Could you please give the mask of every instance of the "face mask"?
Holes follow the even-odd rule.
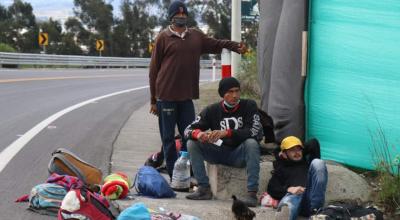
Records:
[[[230,108],[234,108],[235,106],[239,104],[240,100],[238,100],[238,102],[236,104],[232,105],[230,104],[224,100],[224,105]]]
[[[177,18],[173,18],[172,22],[175,26],[180,27],[185,27],[187,23],[187,18],[181,17],[175,17]]]

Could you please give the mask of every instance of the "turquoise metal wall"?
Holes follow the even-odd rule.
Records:
[[[357,167],[374,168],[374,157],[380,156],[374,150],[387,146],[392,160],[400,153],[400,0],[310,0],[310,26],[309,67],[306,89],[306,134],[308,138],[315,137],[319,139],[321,143],[323,158],[333,160]]]

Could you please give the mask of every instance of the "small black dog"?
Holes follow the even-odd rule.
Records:
[[[252,220],[256,216],[255,212],[248,208],[248,206],[242,201],[238,199],[237,199],[235,195],[232,195],[233,202],[232,207],[232,212],[234,213],[235,217],[236,220]]]

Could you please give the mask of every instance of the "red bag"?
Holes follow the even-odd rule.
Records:
[[[73,216],[79,215],[84,216],[89,219],[98,220],[114,220],[115,218],[110,209],[110,205],[108,201],[103,197],[88,190],[84,188],[80,189],[76,189],[70,190],[75,192],[80,204],[80,208],[76,211],[70,212],[61,208],[59,209],[58,216],[58,220],[76,219]]]

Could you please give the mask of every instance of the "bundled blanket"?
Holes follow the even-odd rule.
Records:
[[[118,199],[122,199],[126,197],[128,193],[130,188],[132,187],[132,183],[130,179],[129,179],[127,175],[121,172],[117,172],[109,175],[104,179],[104,184],[102,187],[101,191],[104,196],[109,199],[113,200]]]

